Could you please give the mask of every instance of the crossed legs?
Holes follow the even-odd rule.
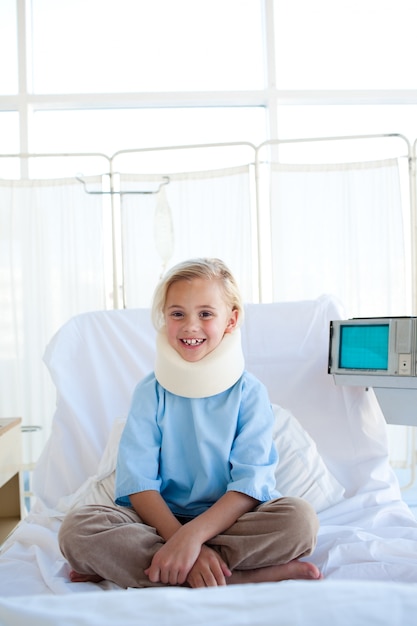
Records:
[[[227,583],[262,582],[301,578],[306,579],[320,579],[320,573],[313,563],[298,561],[312,552],[315,546],[318,528],[317,516],[309,503],[297,498],[281,498],[260,505],[240,518],[228,529],[208,542],[209,546],[217,551],[233,572]],[[163,542],[155,529],[143,524],[132,508],[112,507],[97,505],[87,505],[68,513],[62,524],[59,534],[60,549],[72,568],[71,580],[75,582],[88,581],[97,582],[103,579],[111,580],[123,588],[161,586],[161,583],[151,583],[144,572]]]

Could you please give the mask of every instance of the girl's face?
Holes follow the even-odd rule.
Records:
[[[219,281],[196,278],[191,280],[181,280],[174,283],[168,288],[164,311],[168,342],[186,361],[194,362],[198,361],[211,352],[219,345],[225,333],[231,332],[235,329],[238,318],[238,311],[232,311],[230,305],[225,302],[224,292]]]

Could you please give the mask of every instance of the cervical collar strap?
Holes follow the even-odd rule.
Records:
[[[220,343],[214,350],[199,361],[191,362],[185,360],[169,345],[165,331],[158,332],[156,346],[157,350],[155,368],[155,375],[158,382],[166,389],[176,395],[191,398],[199,398],[212,396],[222,392],[234,385],[241,376],[244,369],[244,359],[241,344],[240,330],[236,329],[233,333],[226,333]]]

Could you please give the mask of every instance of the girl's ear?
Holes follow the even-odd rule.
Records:
[[[225,330],[225,333],[230,333],[234,331],[237,326],[239,314],[238,310],[234,309],[236,310],[233,310],[230,317]]]

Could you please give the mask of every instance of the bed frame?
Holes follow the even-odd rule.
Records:
[[[307,498],[316,508],[321,522],[317,547],[310,559],[322,570],[323,581],[295,581],[194,590],[182,588],[121,590],[108,580],[100,584],[68,582],[69,567],[58,550],[57,534],[62,518],[70,507],[102,497],[113,471],[117,440],[136,383],[153,368],[155,334],[148,309],[93,312],[74,317],[58,332],[47,347],[44,359],[57,390],[57,403],[51,435],[34,472],[35,505],[0,550],[0,625],[36,623],[49,624],[170,624],[273,625],[408,624],[414,623],[417,613],[417,522],[401,497],[398,482],[389,464],[386,424],[372,390],[336,386],[327,372],[329,322],[345,318],[339,303],[328,295],[312,301],[246,305],[242,335],[246,366],[267,385],[276,415],[275,439],[281,458],[276,481],[289,494]]]

